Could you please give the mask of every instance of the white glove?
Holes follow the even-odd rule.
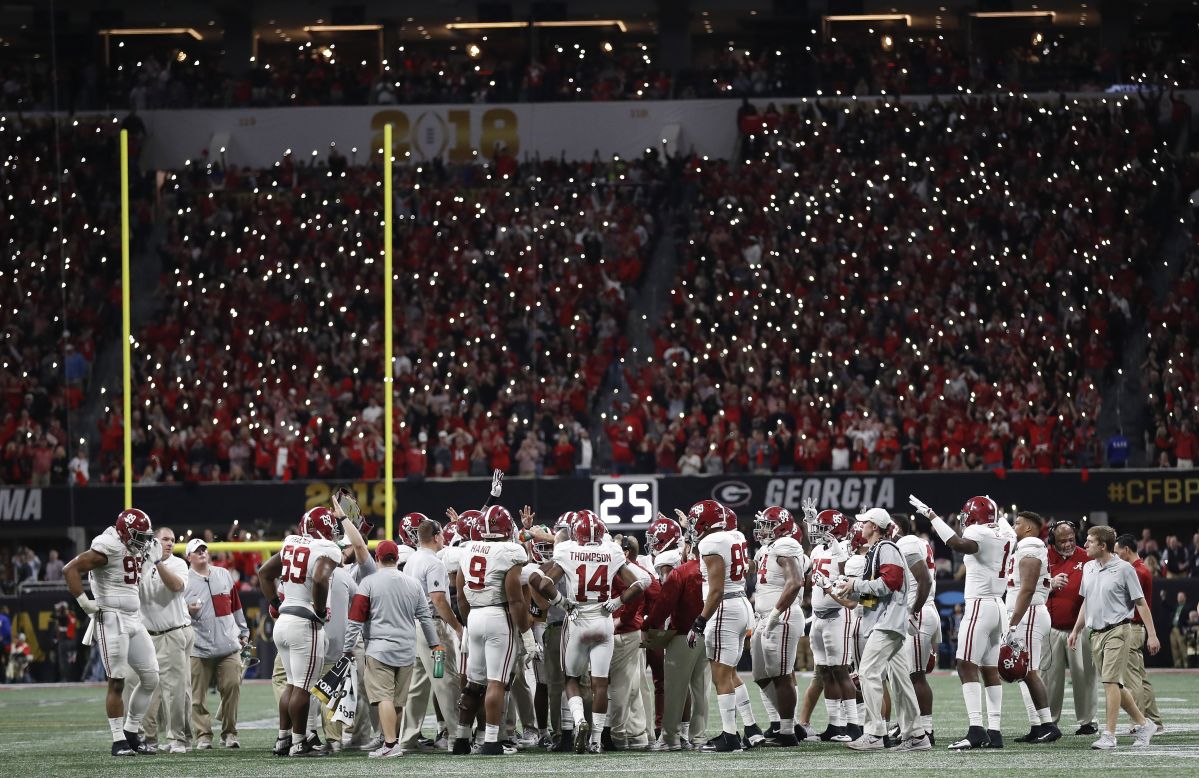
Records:
[[[490,490],[490,495],[494,498],[500,498],[502,491],[503,471],[499,469],[495,469],[493,472],[492,482]]]
[[[768,615],[765,622],[765,629],[768,631],[773,629],[779,623],[781,616],[780,612],[776,607]]]
[[[160,561],[162,557],[162,543],[156,536],[148,543],[143,552],[143,564],[148,563],[152,565]]]
[[[1024,649],[1024,641],[1017,634],[1017,628],[1013,626],[1005,633],[1002,639],[1003,643],[1013,649],[1014,651],[1019,652]]]
[[[89,597],[86,593],[81,593],[76,599],[81,608],[89,617],[95,615],[99,610],[99,608],[95,601]]]
[[[846,579],[838,582],[835,588],[835,593],[842,598],[853,596],[855,579]]]
[[[832,586],[832,582],[823,573],[814,570],[811,575],[813,585],[814,585],[823,590],[827,590]]]
[[[522,633],[522,640],[524,648],[526,661],[540,660],[543,655],[543,648],[537,644],[534,638],[532,629]]]
[[[927,518],[931,518],[935,513],[928,505],[913,495],[909,495],[909,502],[915,509],[919,513]]]
[[[818,514],[816,503],[814,498],[806,498],[802,503],[802,507],[805,523],[809,524],[815,521]]]
[[[613,598],[605,601],[602,605],[605,610],[609,613],[613,613],[624,605],[620,598]]]

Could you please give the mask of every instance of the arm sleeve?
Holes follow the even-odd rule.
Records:
[[[377,571],[377,565],[373,558],[368,555],[368,558],[357,566],[354,576],[355,583],[360,584],[369,575]]]
[[[417,591],[415,595],[416,604],[415,611],[415,615],[425,636],[428,646],[435,646],[440,643],[440,639],[437,634],[427,599],[422,592]]]
[[[231,602],[232,614],[238,627],[239,637],[244,639],[249,636],[249,630],[239,596],[238,591],[238,583],[234,580],[231,585],[229,594]]]
[[[370,608],[369,595],[358,592],[353,598],[347,619],[345,635],[343,646],[343,652],[350,652],[357,642],[361,632],[363,624],[369,616]]]
[[[883,595],[898,591],[904,584],[904,568],[902,564],[902,555],[892,548],[880,549],[879,570],[879,577],[873,580],[857,579],[854,585],[855,591],[866,594]]]

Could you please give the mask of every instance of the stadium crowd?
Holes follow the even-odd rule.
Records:
[[[1119,50],[1091,37],[1049,32],[1024,44],[970,52],[961,42],[938,35],[889,34],[881,31],[868,37],[855,34],[808,45],[702,47],[690,67],[673,70],[660,66],[656,44],[583,41],[546,44],[538,56],[506,56],[491,44],[406,44],[381,63],[377,52],[350,54],[346,44],[302,44],[265,50],[246,72],[234,73],[213,52],[188,53],[180,49],[134,54],[120,51],[107,73],[96,62],[64,56],[57,71],[46,58],[14,58],[0,64],[0,100],[7,109],[40,110],[52,106],[56,78],[59,104],[78,110],[392,104],[678,99],[742,96],[925,94],[1002,91],[1103,91],[1114,85],[1143,84],[1169,88],[1195,88],[1199,83],[1199,53],[1191,39],[1135,37]]]
[[[658,331],[653,358],[625,371],[635,398],[607,423],[617,471],[707,473],[787,470],[1042,469],[1124,464],[1096,435],[1101,386],[1120,364],[1124,340],[1151,305],[1146,282],[1170,205],[1156,181],[1175,174],[1141,101],[1045,106],[1031,101],[980,98],[918,104],[810,103],[795,111],[743,115],[745,163],[691,160],[687,225],[667,324]],[[1178,422],[1194,418],[1193,408],[1180,411]]]

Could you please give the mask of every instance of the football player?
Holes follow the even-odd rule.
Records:
[[[755,557],[756,589],[754,604],[756,624],[751,641],[753,677],[763,694],[763,702],[772,723],[767,737],[775,746],[796,746],[794,713],[796,706],[796,689],[793,669],[798,642],[803,633],[805,619],[801,607],[795,606],[796,598],[803,590],[810,564],[796,535],[797,525],[790,511],[778,506],[771,506],[755,515],[755,539],[760,545]]]
[[[571,527],[571,539],[555,544],[552,561],[544,571],[534,571],[529,581],[551,605],[561,605],[563,598],[556,584],[567,575],[574,590],[574,620],[564,626],[565,651],[562,658],[566,680],[567,701],[574,730],[575,753],[600,753],[602,739],[608,716],[608,679],[614,647],[614,625],[612,614],[625,603],[641,596],[645,584],[627,566],[624,551],[608,538],[602,521],[589,509],[574,514]],[[587,724],[579,680],[590,669],[592,697],[592,725]],[[627,587],[620,597],[611,597],[613,584],[620,579]]]
[[[813,675],[813,686],[823,685],[829,725],[818,737],[824,741],[850,742],[861,734],[855,686],[851,678],[853,620],[851,611],[829,594],[832,584],[845,573],[844,567],[850,556],[845,545],[850,533],[851,523],[841,511],[827,510],[817,513],[814,501],[809,499],[802,503],[809,537],[813,544],[811,554],[812,608],[813,620],[810,633],[810,642],[816,671]],[[801,716],[804,723],[818,697],[810,697]]]
[[[1051,628],[1050,619],[1046,605],[1051,583],[1047,549],[1040,536],[1044,520],[1040,515],[1030,511],[1020,511],[1016,516],[1014,527],[1018,542],[1009,562],[1007,573],[1009,626],[1003,641],[1013,649],[1029,651],[1029,668],[1020,688],[1028,712],[1031,728],[1027,735],[1017,738],[1018,742],[1044,743],[1053,742],[1062,736],[1054,722],[1048,704],[1047,691],[1038,671],[1044,642]]]
[[[1001,730],[1002,680],[997,670],[999,649],[1006,620],[1002,598],[1006,592],[1008,559],[1016,547],[1016,537],[1010,526],[1001,518],[997,502],[985,495],[968,499],[959,513],[959,521],[965,528],[960,534],[925,503],[910,494],[909,501],[916,510],[930,520],[934,531],[951,549],[965,555],[965,607],[959,629],[957,648],[958,670],[969,721],[968,736],[950,745],[951,750],[1003,747]],[[988,725],[983,728],[982,707],[983,695],[979,669],[986,691]]]
[[[704,635],[723,731],[703,746],[702,750],[713,752],[737,752],[760,745],[765,739],[755,719],[748,692],[736,671],[753,618],[752,608],[746,596],[745,583],[751,560],[746,539],[738,529],[737,517],[729,508],[714,500],[698,501],[688,512],[689,523],[697,535],[704,604],[689,633],[689,642],[693,647],[700,635]],[[736,734],[738,714],[744,725],[744,740]]]
[[[130,508],[120,512],[114,525],[93,539],[88,549],[71,560],[62,571],[68,589],[91,620],[87,634],[93,636],[108,678],[106,709],[112,740],[111,755],[118,756],[150,755],[155,751],[142,742],[137,734],[160,678],[156,651],[140,617],[139,580],[148,567],[162,562],[161,544],[153,535],[150,518],[142,510]],[[131,695],[127,715],[121,698],[125,679],[130,672],[137,676],[138,686]],[[89,572],[94,600],[84,592],[82,577]]]
[[[484,709],[485,733],[481,753],[485,755],[504,755],[505,751],[498,738],[506,704],[505,693],[514,673],[518,650],[517,641],[522,641],[527,655],[534,658],[540,655],[530,627],[529,611],[521,585],[521,572],[528,560],[527,552],[516,540],[516,528],[510,513],[500,505],[490,505],[470,527],[471,540],[461,547],[458,603],[466,629],[466,679],[459,702],[459,737],[455,738],[453,754],[471,754],[469,739],[462,736],[462,728],[469,727],[482,703]]]
[[[671,571],[682,562],[683,531],[678,522],[659,513],[657,519],[651,524],[646,533],[647,550],[652,560],[653,570],[663,582]]]
[[[343,525],[329,508],[317,507],[309,510],[301,521],[301,535],[288,535],[279,551],[263,564],[259,571],[260,588],[269,605],[269,613],[276,621],[273,638],[285,669],[287,684],[279,700],[280,725],[274,752],[276,756],[304,757],[324,754],[306,734],[309,717],[310,690],[326,652],[324,625],[329,619],[328,598],[333,571],[341,564],[342,552],[337,542],[343,537]]]
[[[933,668],[936,656],[935,647],[941,643],[941,620],[935,604],[936,588],[934,576],[934,561],[932,545],[914,532],[910,516],[894,512],[891,516],[896,533],[896,542],[905,559],[912,580],[909,590],[908,606],[911,612],[913,668],[911,678],[920,713],[920,720],[931,745],[935,745],[933,722],[933,693],[926,676]]]

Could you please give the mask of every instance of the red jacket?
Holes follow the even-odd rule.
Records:
[[[663,629],[667,618],[670,618],[671,628],[679,635],[686,635],[697,617],[702,613],[703,607],[702,581],[698,559],[691,559],[674,569],[661,585],[658,595],[644,621],[644,629]]]
[[[661,585],[654,573],[647,571],[640,565],[634,562],[629,565],[635,565],[649,575],[650,583],[640,596],[618,609],[614,615],[616,619],[615,634],[626,634],[639,631],[643,628],[645,614],[659,596],[661,591]],[[612,589],[611,597],[620,597],[627,587],[621,579],[617,576]]]
[[[1089,559],[1083,547],[1077,545],[1071,557],[1063,558],[1052,544],[1048,546],[1049,565],[1051,577],[1065,572],[1069,578],[1067,585],[1062,589],[1050,592],[1046,606],[1050,614],[1052,628],[1068,631],[1072,630],[1083,602],[1080,592],[1083,566]]]
[[[1152,595],[1153,585],[1152,576],[1149,570],[1140,558],[1133,560],[1133,566],[1141,586],[1146,604],[1152,603]],[[1139,611],[1134,609],[1132,621],[1138,624],[1143,623]]]

